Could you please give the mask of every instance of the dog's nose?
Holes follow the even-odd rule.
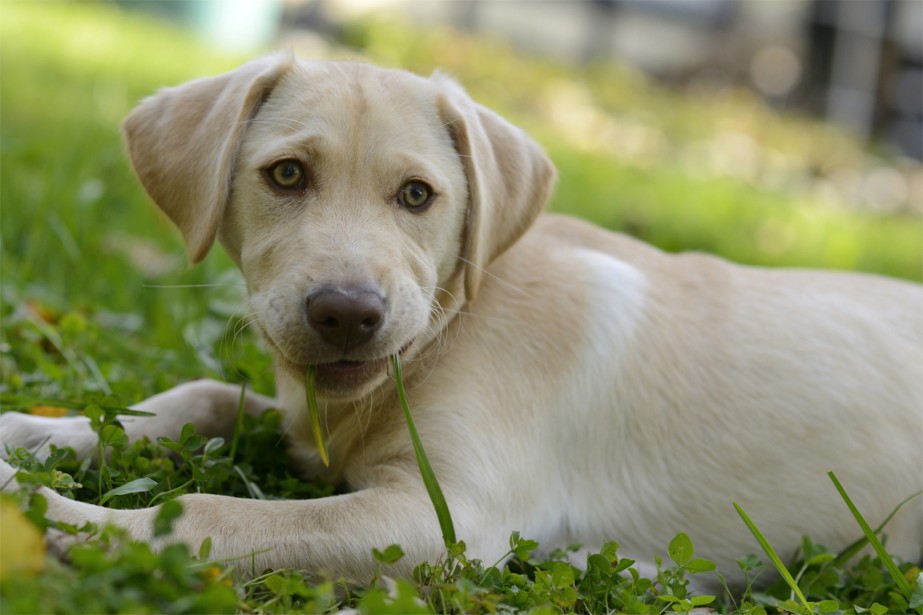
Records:
[[[306,312],[309,325],[316,330],[324,341],[344,351],[344,352],[368,342],[381,327],[385,319],[385,303],[383,297],[377,290],[366,287],[324,287],[310,294],[306,300]]]

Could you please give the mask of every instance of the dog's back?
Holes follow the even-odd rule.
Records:
[[[803,534],[835,550],[862,535],[826,473],[833,470],[872,525],[880,524],[897,504],[923,487],[923,286],[876,276],[814,271],[742,267],[702,254],[669,255],[635,240],[564,217],[546,216],[496,263],[473,310],[479,327],[505,328],[476,318],[482,301],[486,312],[502,312],[492,301],[528,303],[530,327],[529,346],[546,361],[543,392],[536,392],[538,377],[530,379],[529,399],[547,399],[546,411],[527,412],[531,432],[548,434],[533,463],[563,469],[546,505],[562,502],[559,544],[568,538],[605,540],[616,530],[625,552],[644,558],[663,548],[663,528],[689,532],[703,556],[717,559],[721,571],[736,570],[735,559],[757,547],[730,503],[735,501],[752,513],[767,536],[781,545],[796,545]],[[891,552],[905,558],[919,558],[923,515],[917,502],[903,510],[888,526]],[[517,362],[497,345],[490,356],[504,365]]]

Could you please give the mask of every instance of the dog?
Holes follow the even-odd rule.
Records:
[[[439,72],[428,78],[358,62],[310,62],[276,54],[252,61],[233,71],[162,90],[139,105],[123,123],[127,149],[141,185],[183,235],[191,263],[201,261],[218,239],[246,279],[249,313],[275,360],[277,398],[246,393],[246,412],[282,409],[290,456],[305,476],[345,486],[346,493],[309,501],[267,501],[198,494],[180,496],[184,512],[169,539],[197,547],[209,537],[215,559],[241,558],[245,569],[294,568],[366,583],[376,572],[371,549],[398,543],[406,553],[393,572],[409,576],[418,562],[438,560],[446,545],[420,476],[387,358],[400,355],[412,413],[468,555],[490,563],[504,556],[512,530],[550,547],[617,540],[622,555],[647,563],[681,530],[728,578],[735,578],[736,559],[757,546],[731,504],[740,502],[784,558],[796,553],[803,533],[836,550],[858,538],[860,530],[826,475],[832,469],[873,527],[923,484],[923,296],[921,285],[864,274],[744,267],[702,253],[668,254],[629,237],[571,218],[543,213],[557,174],[542,149],[522,131],[471,99],[455,81]],[[177,437],[183,423],[193,422],[201,434],[231,437],[241,392],[238,386],[205,380],[186,383],[134,406],[155,416],[122,418],[129,438]],[[9,446],[39,447],[45,439],[90,457],[97,443],[85,417],[49,418],[5,412],[0,419],[1,438]],[[150,541],[156,509],[112,510],[70,500],[45,489],[49,519],[116,524],[134,538]],[[921,557],[923,514],[919,503],[904,507],[887,527],[890,552],[907,560]],[[330,464],[322,464],[305,407],[305,382],[312,365]]]

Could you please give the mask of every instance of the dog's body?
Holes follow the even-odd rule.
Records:
[[[705,255],[668,255],[637,241],[562,217],[539,214],[551,190],[554,170],[536,145],[442,77],[422,78],[359,64],[299,63],[280,57],[253,62],[230,74],[166,90],[144,103],[125,123],[129,146],[141,182],[184,233],[193,261],[203,258],[217,234],[246,277],[252,315],[277,361],[277,401],[249,393],[245,408],[254,414],[274,405],[284,411],[292,456],[307,475],[347,484],[351,493],[312,501],[260,501],[187,494],[174,537],[196,546],[210,535],[216,557],[255,557],[256,568],[293,567],[367,581],[375,567],[370,550],[399,542],[407,553],[402,569],[440,555],[443,544],[387,370],[387,356],[400,352],[414,416],[458,529],[471,554],[491,563],[501,556],[514,529],[550,548],[577,542],[590,546],[614,538],[625,555],[647,562],[680,530],[689,533],[699,553],[733,576],[736,558],[757,548],[730,503],[740,502],[784,556],[794,552],[803,533],[836,550],[860,534],[825,474],[833,469],[873,526],[923,483],[923,293],[918,285],[865,275],[738,267]],[[217,436],[231,433],[240,389],[202,380],[179,387],[139,404],[157,417],[124,421],[130,437],[176,435],[185,421]],[[1,418],[4,443],[23,446],[50,440],[89,456],[96,444],[83,418],[53,420],[10,413]],[[110,511],[47,493],[50,517],[73,522],[110,520],[149,540],[154,510]],[[891,552],[906,558],[920,558],[923,518],[919,504],[902,509],[889,526]],[[317,364],[318,390],[332,463],[322,466],[307,421],[303,374]]]

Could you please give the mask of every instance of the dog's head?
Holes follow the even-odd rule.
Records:
[[[147,192],[183,233],[191,262],[202,260],[218,237],[246,278],[251,310],[262,333],[283,368],[302,378],[308,365],[317,365],[318,392],[331,399],[354,399],[367,393],[385,378],[388,355],[400,352],[413,357],[442,330],[447,313],[476,297],[486,267],[527,229],[547,201],[555,172],[542,151],[524,133],[470,99],[457,84],[439,74],[429,79],[359,63],[301,62],[287,56],[270,56],[247,64],[230,73],[169,88],[144,101],[124,122],[132,163]]]

